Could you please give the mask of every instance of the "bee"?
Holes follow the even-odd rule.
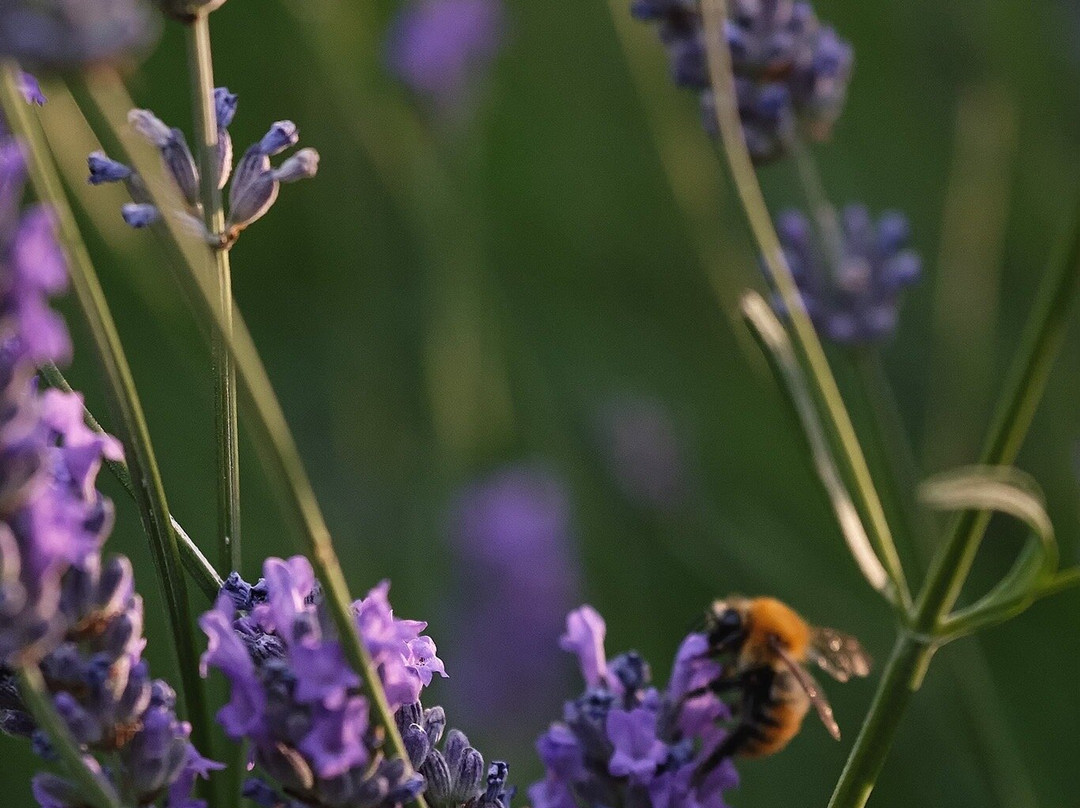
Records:
[[[804,717],[812,704],[826,728],[837,741],[841,735],[827,698],[803,664],[809,660],[840,682],[868,675],[872,660],[854,637],[829,628],[813,627],[791,608],[775,598],[735,596],[713,602],[706,613],[705,628],[708,644],[707,656],[723,663],[723,674],[705,687],[689,694],[738,692],[733,709],[736,722],[731,732],[697,768],[694,779],[699,782],[724,759],[731,756],[758,757],[772,754],[784,748],[799,731]]]

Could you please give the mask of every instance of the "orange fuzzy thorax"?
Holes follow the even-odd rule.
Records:
[[[753,655],[759,662],[774,663],[776,654],[771,650],[770,637],[776,636],[783,642],[791,657],[798,661],[805,660],[811,633],[811,629],[799,615],[785,604],[774,598],[760,597],[749,601],[749,634],[743,650]]]

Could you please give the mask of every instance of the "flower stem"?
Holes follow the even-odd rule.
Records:
[[[966,511],[955,520],[947,542],[935,557],[911,618],[912,629],[902,629],[869,711],[831,799],[828,808],[863,808],[871,793],[911,693],[918,688],[935,646],[925,641],[936,633],[944,616],[953,607],[970,567],[990,514]],[[1051,366],[1060,349],[1080,270],[1080,207],[1072,215],[1070,227],[1043,280],[1022,344],[1012,369],[980,462],[985,465],[1006,465],[1014,461],[1041,395]],[[1039,598],[1080,582],[1080,573],[1074,568],[1058,574],[1031,594]]]
[[[725,153],[740,201],[773,283],[783,300],[792,324],[793,342],[822,414],[822,421],[846,479],[851,485],[855,501],[870,537],[889,575],[891,586],[890,599],[899,607],[906,610],[910,606],[911,596],[884,511],[856,434],[818,337],[806,311],[775,231],[747,149],[738,113],[730,54],[722,31],[727,12],[725,0],[703,0],[701,5],[706,36],[709,71],[716,100],[718,122]]]
[[[182,572],[176,535],[170,525],[168,504],[141,403],[109,307],[64,192],[45,139],[18,92],[18,67],[9,61],[3,65],[0,98],[8,126],[24,142],[29,180],[39,200],[49,205],[56,218],[59,240],[66,256],[73,288],[90,332],[95,351],[105,379],[111,405],[115,407],[133,479],[137,481],[138,503],[167,609],[194,743],[203,751],[209,751],[209,716],[203,693],[194,636],[195,626],[190,616],[185,580]]]
[[[300,547],[309,555],[324,590],[325,602],[334,620],[349,664],[361,674],[393,752],[409,767],[409,759],[376,668],[359,634],[345,577],[328,529],[283,412],[244,320],[234,306],[231,331],[217,303],[217,295],[210,283],[209,258],[199,244],[180,231],[168,216],[157,225],[181,260],[165,262],[193,307],[198,320],[223,341],[233,362],[239,386],[250,403],[250,428],[254,444],[288,514],[299,529]],[[156,167],[156,158],[115,124],[120,110],[129,105],[129,99],[119,97],[123,87],[115,79],[90,86],[90,93],[136,171],[145,175]],[[161,188],[151,187],[148,191],[160,209],[169,210],[171,201]],[[422,795],[414,801],[418,808],[428,808]]]
[[[196,584],[210,602],[214,601],[223,583],[222,579],[195,543],[176,519],[170,514],[169,518],[172,528],[178,539],[182,562]],[[127,464],[124,460],[112,460],[105,457],[104,462],[106,467],[134,501],[138,504],[138,495]],[[73,389],[57,366],[51,362],[40,366],[39,372],[43,379],[52,387],[71,393]],[[100,434],[105,434],[106,431],[92,413],[84,406],[84,421],[91,429]]]
[[[56,710],[41,673],[37,666],[22,666],[17,669],[20,695],[38,726],[46,732],[53,747],[78,785],[82,795],[94,808],[121,808],[120,798],[113,787],[100,772],[93,769],[85,762],[83,753],[69,731],[63,719]]]
[[[241,556],[238,425],[235,372],[225,342],[232,329],[232,299],[230,259],[227,249],[215,248],[214,253],[220,311],[222,311],[226,338],[212,337],[212,352],[215,380],[215,427],[216,433],[219,542],[219,566],[226,570],[241,570]],[[218,180],[218,132],[215,108],[213,68],[208,13],[197,13],[186,26],[187,57],[195,124],[204,223],[209,233],[220,237],[225,232],[225,218]]]

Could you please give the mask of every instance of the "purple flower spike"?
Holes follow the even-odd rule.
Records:
[[[230,683],[230,701],[217,717],[231,739],[250,741],[253,760],[301,805],[361,805],[370,808],[387,808],[412,799],[425,782],[407,770],[404,761],[385,758],[379,737],[369,722],[369,703],[360,693],[361,679],[347,661],[308,560],[298,555],[288,559],[269,558],[264,564],[264,578],[252,586],[233,574],[225,583],[213,609],[202,616],[199,623],[208,636],[208,647],[202,661],[204,676],[210,668],[219,668]],[[383,680],[385,691],[404,737],[408,738],[411,763],[419,768],[438,740],[446,720],[441,710],[423,711],[416,698],[435,673],[444,673],[431,638],[421,635],[425,622],[395,619],[387,596],[389,584],[384,582],[354,606],[358,627]],[[258,804],[278,804],[275,790],[259,780],[244,788]]]
[[[867,344],[887,339],[896,329],[901,292],[917,281],[921,273],[921,261],[917,253],[908,247],[910,234],[906,218],[898,212],[886,212],[876,222],[863,205],[849,205],[840,212],[843,257],[839,267],[832,267],[823,257],[806,216],[799,211],[786,211],[779,217],[777,228],[784,251],[811,319],[823,336],[837,343],[849,345]]]
[[[413,91],[445,107],[457,106],[464,101],[470,88],[487,69],[497,53],[505,34],[504,10],[500,0],[415,0],[404,8],[389,33],[387,40],[387,60],[391,71]]]
[[[708,657],[708,643],[703,634],[687,636],[678,650],[668,686],[662,690],[650,686],[650,667],[635,651],[613,657],[605,675],[588,678],[585,692],[564,704],[562,721],[555,723],[537,742],[537,749],[546,770],[545,778],[529,787],[529,795],[535,808],[600,808],[617,800],[632,800],[650,808],[725,808],[724,792],[737,785],[737,774],[728,759],[694,779],[699,767],[725,736],[730,711],[706,686],[723,673],[717,663]],[[563,644],[576,651],[584,645],[589,661],[603,655],[603,621],[595,611],[584,606],[568,617],[568,633]],[[583,668],[596,667],[583,659]]]
[[[7,0],[0,9],[0,55],[30,65],[43,67],[51,70],[76,68],[107,63],[126,63],[134,56],[143,54],[156,39],[160,28],[158,19],[149,5],[139,0],[96,0],[91,14],[82,0]]]
[[[591,687],[606,684],[607,670],[604,643],[606,628],[603,618],[593,607],[586,605],[570,613],[567,618],[565,633],[559,642],[562,649],[577,654],[585,681]]]

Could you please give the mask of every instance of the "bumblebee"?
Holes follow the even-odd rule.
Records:
[[[707,655],[723,664],[723,674],[698,692],[737,693],[732,706],[736,722],[730,734],[700,764],[694,776],[698,782],[727,756],[760,757],[782,750],[798,732],[811,704],[832,736],[839,741],[840,732],[827,699],[803,664],[809,660],[841,683],[854,676],[863,677],[870,673],[871,659],[855,638],[832,629],[813,627],[783,602],[771,597],[746,598],[735,596],[713,602],[706,615],[705,628],[708,644]]]

